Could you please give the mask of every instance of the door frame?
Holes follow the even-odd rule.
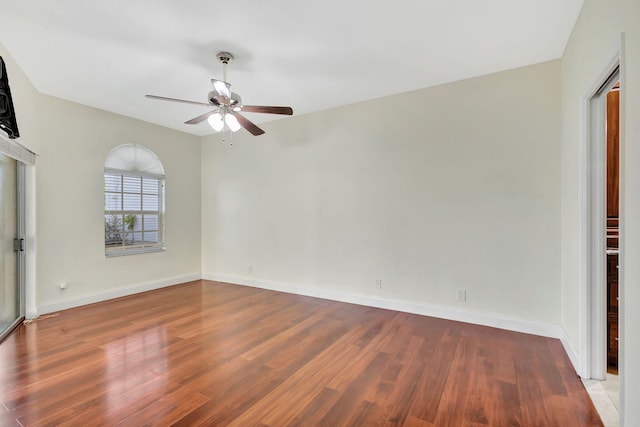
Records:
[[[26,289],[25,285],[26,281],[26,248],[25,215],[26,211],[25,206],[26,185],[25,170],[27,166],[21,161],[17,159],[17,234],[17,238],[23,240],[23,250],[17,252],[19,295],[20,300],[19,305],[19,317],[24,320],[26,313]]]
[[[17,316],[10,326],[0,332],[0,341],[7,337],[16,327],[20,325],[25,318],[26,310],[25,267],[26,266],[25,251],[16,251],[16,272],[18,308]],[[15,202],[16,228],[16,234],[15,238],[24,240],[25,236],[25,163],[19,160],[7,155],[16,162],[16,198]]]
[[[580,376],[584,378],[602,380],[606,379],[607,352],[606,335],[606,147],[606,94],[616,82],[622,78],[619,46],[593,83],[583,101],[584,134],[581,140],[580,213],[580,299],[579,303],[580,321]],[[620,251],[623,251],[623,221],[620,219]],[[621,203],[619,217],[622,218],[623,212]],[[624,258],[619,255],[619,262]],[[624,87],[621,81],[621,92]],[[621,279],[618,286],[622,286]]]

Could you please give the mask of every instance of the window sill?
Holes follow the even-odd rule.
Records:
[[[166,251],[166,248],[163,246],[155,246],[153,247],[141,247],[125,249],[107,249],[105,252],[105,257],[109,258],[112,257],[116,257],[141,254],[149,253],[162,252]]]

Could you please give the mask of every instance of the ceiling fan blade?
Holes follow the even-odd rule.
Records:
[[[153,95],[145,95],[145,97],[152,99],[156,99],[175,102],[192,104],[197,105],[211,106],[211,104],[210,103],[206,103],[193,101],[184,100],[172,98]]]
[[[205,120],[210,116],[213,114],[218,112],[219,110],[216,109],[203,114],[185,122],[185,124],[196,124],[200,123]]]
[[[228,114],[233,114],[237,119],[240,125],[248,131],[255,136],[261,135],[266,132],[260,128],[241,114],[237,112],[233,112]]]
[[[289,115],[293,115],[293,111],[291,107],[267,106],[263,106],[243,105],[241,109],[244,112],[263,113],[274,114]]]
[[[214,79],[210,79],[215,91],[222,97],[229,99],[231,98],[231,84],[224,81]]]

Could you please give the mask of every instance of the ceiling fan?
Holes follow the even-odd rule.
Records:
[[[231,84],[227,82],[226,67],[229,63],[233,61],[233,54],[226,52],[221,52],[217,54],[217,58],[223,65],[223,80],[210,79],[214,90],[208,93],[208,103],[178,99],[153,95],[145,95],[147,98],[214,107],[213,110],[203,114],[185,122],[185,124],[197,124],[207,120],[213,129],[220,132],[226,124],[229,129],[234,132],[243,127],[252,134],[256,136],[266,133],[243,115],[240,112],[263,113],[287,115],[293,115],[292,107],[269,106],[243,105],[241,97],[236,93],[231,91]]]

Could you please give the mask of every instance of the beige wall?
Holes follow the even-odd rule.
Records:
[[[266,124],[266,135],[257,138],[241,133],[234,135],[233,146],[220,143],[220,136],[205,137],[202,151],[203,273],[212,277],[224,277],[239,283],[275,283],[308,291],[321,290],[334,295],[343,294],[438,305],[554,324],[560,323],[560,160],[560,62],[555,61]],[[456,302],[456,288],[467,288],[467,303]],[[382,290],[375,287],[376,279],[383,280]]]
[[[7,65],[22,141],[33,148],[38,154],[36,170],[36,216],[37,238],[36,265],[36,302],[40,313],[124,293],[129,289],[140,289],[200,275],[200,138],[92,108],[37,93],[4,48],[0,45],[0,52]],[[104,254],[103,187],[102,173],[106,156],[111,149],[123,143],[139,143],[153,150],[163,162],[166,174],[166,252],[106,259]],[[61,282],[68,284],[64,292],[57,288]]]

